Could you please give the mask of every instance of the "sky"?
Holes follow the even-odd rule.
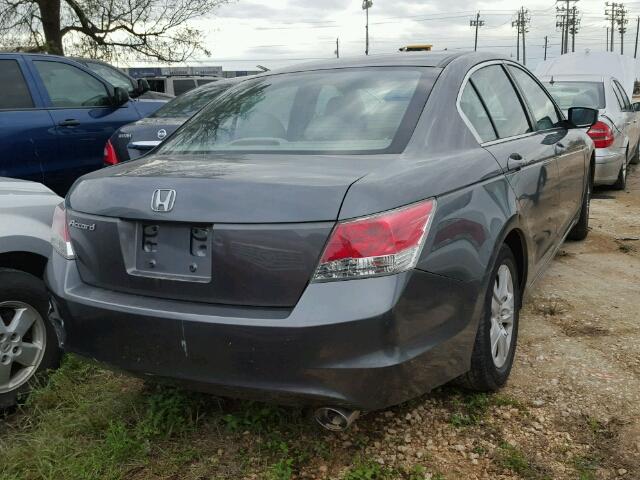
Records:
[[[340,57],[363,56],[365,47],[365,15],[361,0],[238,0],[221,7],[210,17],[196,22],[196,26],[204,31],[213,56],[194,58],[189,64],[221,65],[227,70],[255,69],[256,64],[272,69],[307,60],[335,58],[336,38],[340,39]],[[425,43],[433,44],[435,50],[473,50],[474,30],[468,23],[478,10],[485,24],[479,31],[479,50],[493,51],[516,57],[516,29],[511,26],[517,10],[523,6],[528,9],[531,19],[526,36],[527,65],[534,68],[544,57],[544,37],[548,35],[548,59],[560,55],[561,33],[556,27],[556,3],[549,0],[530,0],[525,2],[509,0],[482,1],[448,0],[423,1],[417,0],[373,0],[373,5],[369,11],[370,54],[397,52],[398,48],[406,44]],[[597,0],[580,0],[575,3],[580,11],[581,26],[576,38],[576,51],[604,51],[606,34],[605,2]],[[625,54],[633,55],[636,32],[636,19],[640,12],[640,1],[624,3],[629,13],[629,22],[625,36]],[[620,35],[615,36],[615,50],[620,51]]]

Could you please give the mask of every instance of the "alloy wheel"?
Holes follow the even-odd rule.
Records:
[[[503,264],[498,269],[493,290],[491,306],[491,324],[490,331],[491,353],[494,364],[497,368],[502,368],[507,362],[511,347],[513,331],[515,311],[515,303],[514,286],[511,271],[507,265]]]
[[[44,321],[37,309],[25,303],[16,301],[0,302],[0,394],[6,393],[15,390],[26,383],[36,372],[44,355],[46,344],[46,329]]]

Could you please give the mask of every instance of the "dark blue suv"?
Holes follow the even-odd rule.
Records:
[[[46,55],[2,53],[0,57],[0,152],[0,176],[19,178],[41,182],[63,195],[79,176],[101,167],[103,163],[103,150],[106,142],[116,129],[146,116],[165,103],[161,101],[149,101],[130,99],[126,89],[114,86],[78,62],[62,57]]]

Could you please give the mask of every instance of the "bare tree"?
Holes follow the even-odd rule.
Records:
[[[192,21],[210,14],[230,0],[0,0],[0,46],[13,47],[20,45],[26,50],[38,50],[61,55],[68,51],[78,55],[90,55],[106,59],[123,54],[156,59],[163,62],[181,62],[198,52],[209,54],[204,45],[204,36],[200,30],[191,25]]]

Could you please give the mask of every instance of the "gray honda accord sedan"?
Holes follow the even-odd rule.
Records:
[[[222,395],[317,406],[318,420],[332,428],[343,428],[358,409],[377,409],[403,402],[455,378],[472,389],[489,392],[505,384],[513,364],[522,294],[539,276],[565,238],[586,237],[595,148],[584,130],[597,121],[597,111],[572,108],[567,120],[544,88],[523,66],[499,56],[478,53],[401,54],[305,65],[241,81],[199,112],[153,153],[143,158],[91,173],[77,181],[54,218],[54,252],[46,273],[52,296],[51,318],[63,335],[65,349],[144,376],[169,377],[196,389]]]

